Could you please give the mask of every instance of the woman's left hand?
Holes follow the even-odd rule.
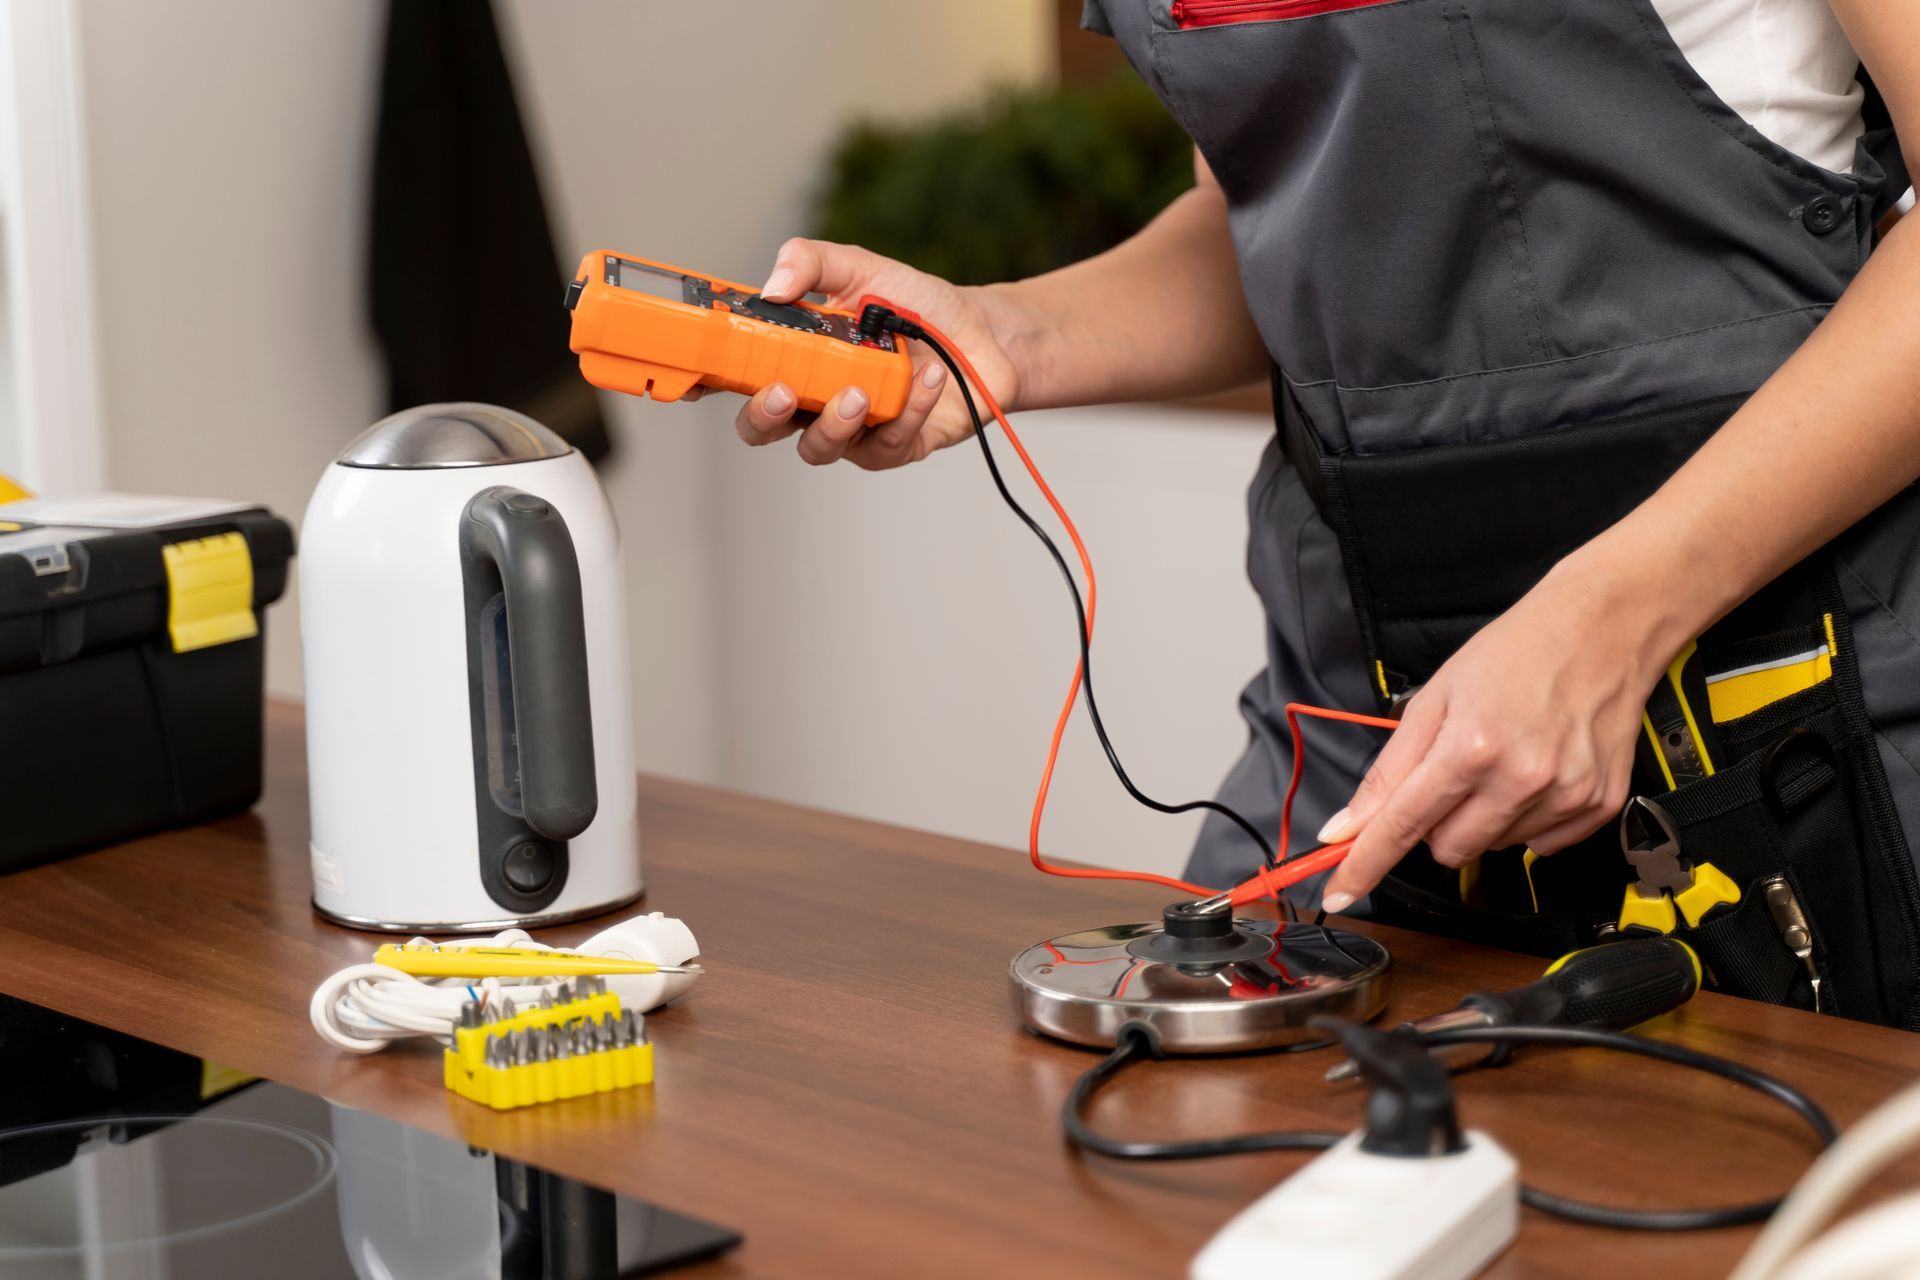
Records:
[[[1509,611],[1482,629],[1408,702],[1400,723],[1346,807],[1319,834],[1324,844],[1358,835],[1350,853],[1328,881],[1322,905],[1336,913],[1370,890],[1422,839],[1440,864],[1457,868],[1491,850],[1524,844],[1545,856],[1588,836],[1616,815],[1625,799],[1644,702],[1672,655],[1662,651],[1671,620],[1654,614],[1657,590],[1632,600],[1613,588],[1614,576],[1585,567],[1578,553],[1556,568]]]

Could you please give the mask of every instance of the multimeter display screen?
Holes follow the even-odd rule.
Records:
[[[608,284],[677,302],[689,302],[684,277],[625,260],[608,257]]]

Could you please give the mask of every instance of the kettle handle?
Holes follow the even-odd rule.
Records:
[[[526,823],[546,838],[561,841],[580,835],[595,818],[597,804],[583,600],[578,560],[563,516],[546,500],[507,486],[493,486],[473,496],[462,514],[459,538],[462,556],[489,560],[499,576],[506,615],[523,811]]]

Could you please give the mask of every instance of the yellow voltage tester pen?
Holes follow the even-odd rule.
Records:
[[[579,975],[637,975],[700,972],[699,966],[671,965],[566,951],[508,947],[451,947],[385,944],[377,948],[372,961],[418,977],[475,978],[498,977],[563,977]]]

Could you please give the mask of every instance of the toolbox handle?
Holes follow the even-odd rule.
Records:
[[[490,561],[498,574],[504,599],[524,821],[541,835],[558,842],[576,837],[590,825],[597,811],[593,732],[591,719],[583,596],[575,548],[562,515],[550,502],[509,486],[493,486],[475,495],[462,514],[460,539],[463,553]]]

